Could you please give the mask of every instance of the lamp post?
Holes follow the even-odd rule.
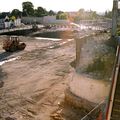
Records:
[[[118,0],[113,0],[113,4],[112,17],[112,37],[115,37],[116,36],[117,28],[117,24],[118,10]]]

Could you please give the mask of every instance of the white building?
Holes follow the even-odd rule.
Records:
[[[21,26],[21,20],[22,19],[18,18],[14,21],[15,26],[18,27],[16,26]]]
[[[4,20],[4,24],[5,28],[11,28],[21,26],[21,19],[19,18],[15,19],[14,21],[10,20],[8,16],[6,16]]]

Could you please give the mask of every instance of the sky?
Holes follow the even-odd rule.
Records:
[[[112,8],[113,0],[27,0],[28,1],[32,2],[34,6],[34,8],[37,8],[38,6],[42,6],[42,7],[47,9],[45,10],[51,10],[52,8],[52,10],[57,12],[57,11],[61,10],[66,12],[69,11],[77,11],[82,8],[84,8],[86,10],[91,10],[89,9],[99,12],[105,12],[107,10],[112,10]],[[6,0],[2,0],[2,2],[0,4],[0,12],[6,12],[14,10],[12,9],[17,9],[22,10],[22,2],[26,2],[26,0]]]

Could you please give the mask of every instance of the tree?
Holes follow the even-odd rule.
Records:
[[[12,16],[11,15],[10,20],[15,21],[16,17],[14,16]]]
[[[41,7],[38,7],[35,11],[35,16],[40,17],[42,17],[48,15],[48,12],[46,11],[47,10]]]
[[[22,4],[23,12],[23,16],[33,16],[34,14],[34,7],[32,3],[28,1],[27,2],[23,2]]]
[[[57,15],[60,14],[65,13],[62,11],[58,11]]]
[[[52,10],[51,9],[48,13],[50,16],[55,15],[57,14]]]
[[[68,15],[65,13],[61,11],[60,10],[57,14],[56,19],[64,19],[64,20],[68,18]]]
[[[64,20],[68,18],[66,13],[62,13],[61,15],[60,13],[60,19],[64,19]]]
[[[93,19],[94,19],[98,16],[97,15],[96,11],[93,11],[92,14]]]
[[[85,19],[86,13],[84,9],[80,9],[78,12],[78,16],[80,17],[77,17],[81,19],[79,20]]]
[[[13,9],[11,13],[11,16],[15,16],[17,19],[17,17],[21,17],[22,13],[22,12],[17,9]]]
[[[108,18],[112,18],[112,11],[105,11],[105,15],[104,16]]]
[[[97,11],[91,11],[93,10],[87,11],[83,10],[85,9],[81,9],[77,12],[79,13],[74,17],[74,22],[77,22],[81,20],[93,20],[98,18],[100,16],[95,12]]]
[[[91,19],[92,20],[97,18],[98,16],[96,12],[96,11],[89,10],[91,11],[87,12],[87,16],[88,14],[87,19]]]
[[[75,16],[73,20],[75,22],[81,21],[80,20],[80,16]]]
[[[80,9],[78,12],[81,14],[84,14],[85,10],[84,9]]]
[[[0,19],[4,19],[7,15],[9,17],[10,16],[10,12],[2,12],[0,15]]]

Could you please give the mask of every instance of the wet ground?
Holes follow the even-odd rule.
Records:
[[[39,39],[36,39],[32,37],[25,37],[21,36],[20,39],[24,42],[25,42],[27,46],[24,51],[21,51],[13,53],[5,53],[2,49],[2,42],[5,38],[5,36],[1,36],[0,39],[0,59],[1,61],[5,60],[9,60],[13,58],[18,58],[18,59],[11,61],[5,63],[0,66],[0,82],[0,119],[2,120],[6,120],[10,118],[14,120],[49,120],[54,118],[54,120],[78,120],[85,115],[88,111],[82,110],[84,109],[79,110],[69,106],[64,102],[64,91],[67,87],[67,85],[71,79],[73,74],[74,68],[70,65],[73,60],[74,62],[75,56],[75,42],[74,40],[68,41],[70,40],[66,39],[59,41],[55,41]],[[56,118],[55,119],[54,115],[56,111],[62,113],[60,117]],[[90,46],[88,47],[91,47],[91,43]]]
[[[29,38],[21,37],[22,41],[26,43],[27,45],[26,49],[24,51],[16,52],[11,54],[9,53],[4,53],[4,50],[1,49],[0,59],[3,60],[9,60],[13,58],[19,57],[20,58],[13,61],[6,62],[6,63],[0,66],[1,70],[1,82],[2,80],[0,91],[0,119],[4,120],[4,119],[8,117],[15,118],[23,120],[49,120],[50,118],[50,113],[55,110],[58,106],[58,102],[59,102],[64,99],[64,89],[66,88],[66,84],[68,81],[68,77],[72,70],[71,66],[69,65],[72,60],[74,59],[75,55],[75,48],[74,41],[72,41],[66,45],[60,46],[62,47],[54,48],[50,49],[49,47],[54,45],[57,42],[49,41],[38,40],[31,38]],[[1,43],[2,41],[2,36],[1,38]]]

